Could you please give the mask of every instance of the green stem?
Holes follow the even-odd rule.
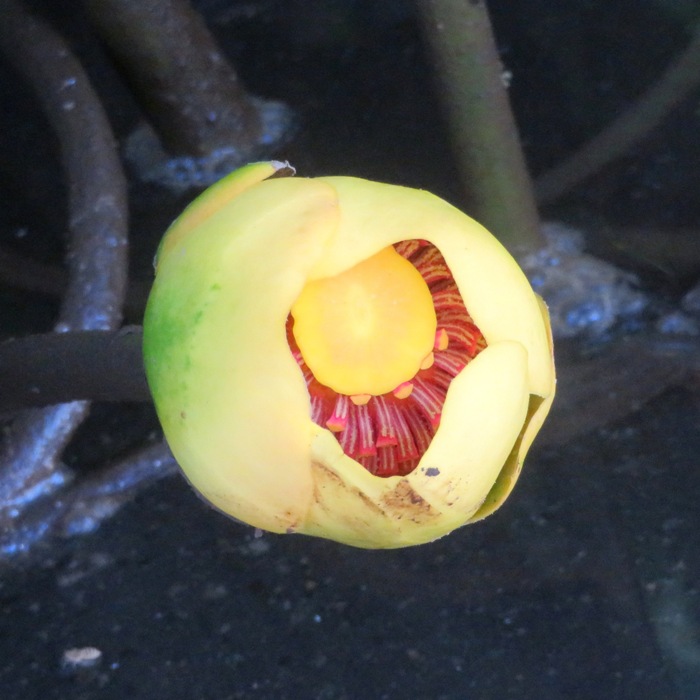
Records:
[[[507,93],[502,65],[499,58],[485,2],[481,0],[420,0],[416,3],[422,22],[422,27],[434,60],[449,128],[458,166],[466,189],[469,213],[491,230],[518,257],[544,245],[532,187]]]

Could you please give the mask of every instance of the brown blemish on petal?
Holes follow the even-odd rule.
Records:
[[[304,529],[313,534],[322,523],[332,522],[336,532],[341,534],[350,543],[365,541],[369,532],[378,532],[376,546],[386,546],[386,542],[393,538],[404,538],[410,542],[413,528],[432,524],[441,517],[440,511],[432,506],[415,490],[406,479],[397,480],[393,487],[373,497],[344,479],[329,467],[315,460],[312,464],[314,486],[313,501]]]
[[[401,480],[397,485],[395,489],[384,496],[383,502],[390,511],[393,518],[406,516],[415,522],[426,522],[435,518],[438,514],[427,501],[426,501],[410,486],[409,482],[405,480]]]
[[[322,492],[324,488],[333,489],[342,489],[350,496],[357,496],[364,504],[369,511],[373,511],[378,515],[386,516],[386,512],[376,503],[369,498],[365,493],[358,489],[348,486],[338,475],[323,464],[318,462],[313,462],[312,466],[316,474],[314,481],[314,501],[324,510],[331,511],[326,505]]]

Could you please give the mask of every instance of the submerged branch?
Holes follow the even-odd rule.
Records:
[[[102,521],[110,517],[121,507],[132,500],[137,493],[157,481],[176,472],[177,465],[166,444],[162,442],[139,449],[128,456],[65,488],[60,499],[46,499],[33,504],[0,535],[0,556],[15,555],[27,551],[40,540],[52,536],[67,536],[94,531]]]
[[[248,96],[233,68],[220,50],[200,15],[184,0],[84,0],[92,21],[129,77],[168,151],[174,155],[206,156],[217,149],[234,146],[244,151],[258,143],[262,127],[258,104]]]
[[[42,294],[51,297],[62,297],[68,285],[68,273],[61,265],[39,262],[25,255],[0,247],[0,284],[32,293]],[[146,302],[152,283],[151,279],[133,279],[129,280],[124,303],[124,315],[131,322],[138,322],[142,318]]]
[[[30,84],[57,135],[69,187],[70,235],[68,246],[69,279],[56,330],[110,329],[119,326],[127,276],[126,265],[127,221],[126,184],[107,117],[80,64],[60,37],[46,24],[30,15],[14,0],[4,0],[0,7],[0,52]],[[61,452],[86,415],[89,407],[83,401],[25,413],[14,421],[0,457],[0,501],[4,506],[4,517],[14,518],[33,499],[63,484],[67,478],[59,464]]]
[[[150,397],[146,383],[142,362],[142,332],[140,327],[132,326],[116,331],[83,331],[34,335],[6,341],[0,345],[0,386],[4,387],[0,399],[0,412],[45,406],[74,400],[121,401],[149,401]]]

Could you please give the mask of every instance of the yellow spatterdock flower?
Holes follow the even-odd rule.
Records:
[[[279,533],[304,533],[366,548],[393,548],[431,541],[498,508],[513,488],[525,456],[553,401],[555,377],[547,311],[512,258],[484,227],[428,192],[347,177],[300,178],[272,177],[291,170],[278,162],[250,164],[221,180],[192,203],[167,232],[158,250],[155,281],[143,323],[146,373],[162,426],[172,451],[192,485],[217,508],[257,528]]]

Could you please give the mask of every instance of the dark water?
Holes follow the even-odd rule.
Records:
[[[506,506],[491,518],[428,546],[393,552],[365,552],[302,537],[256,536],[205,507],[179,477],[167,479],[137,498],[91,536],[41,544],[29,558],[12,561],[0,575],[0,698],[266,699],[572,699],[689,700],[700,697],[700,468],[700,405],[696,372],[637,393],[615,386],[615,369],[599,379],[600,419],[566,417],[567,437],[557,435],[557,422],[531,452],[523,477]],[[458,203],[459,188],[409,3],[325,2],[311,10],[303,2],[202,3],[252,91],[288,102],[300,115],[297,136],[277,157],[289,158],[303,175],[344,173],[425,187]],[[491,3],[506,62],[514,74],[513,97],[533,169],[546,168],[606,121],[656,76],[686,40],[685,16],[661,2],[501,2]],[[683,105],[642,147],[545,214],[625,226],[697,226],[698,145],[693,105]],[[19,85],[16,105],[4,115],[3,160],[13,165],[2,221],[4,241],[47,261],[57,260],[64,204],[55,145],[41,137],[47,129]],[[134,274],[146,276],[156,240],[182,201],[159,188],[132,184]],[[5,333],[46,329],[56,305],[47,298],[2,288]],[[85,51],[120,136],[133,126],[135,109],[115,86],[105,57]],[[99,408],[93,430],[70,454],[95,460],[95,435],[111,429],[132,437],[139,429],[118,427],[114,409]],[[68,649],[96,647],[102,655],[92,666],[78,667],[63,663]],[[679,291],[692,282],[662,273],[664,291]],[[78,40],[79,19],[63,19],[63,26]],[[572,374],[562,360],[559,381],[563,390]],[[637,382],[642,386],[654,372],[646,368]]]

